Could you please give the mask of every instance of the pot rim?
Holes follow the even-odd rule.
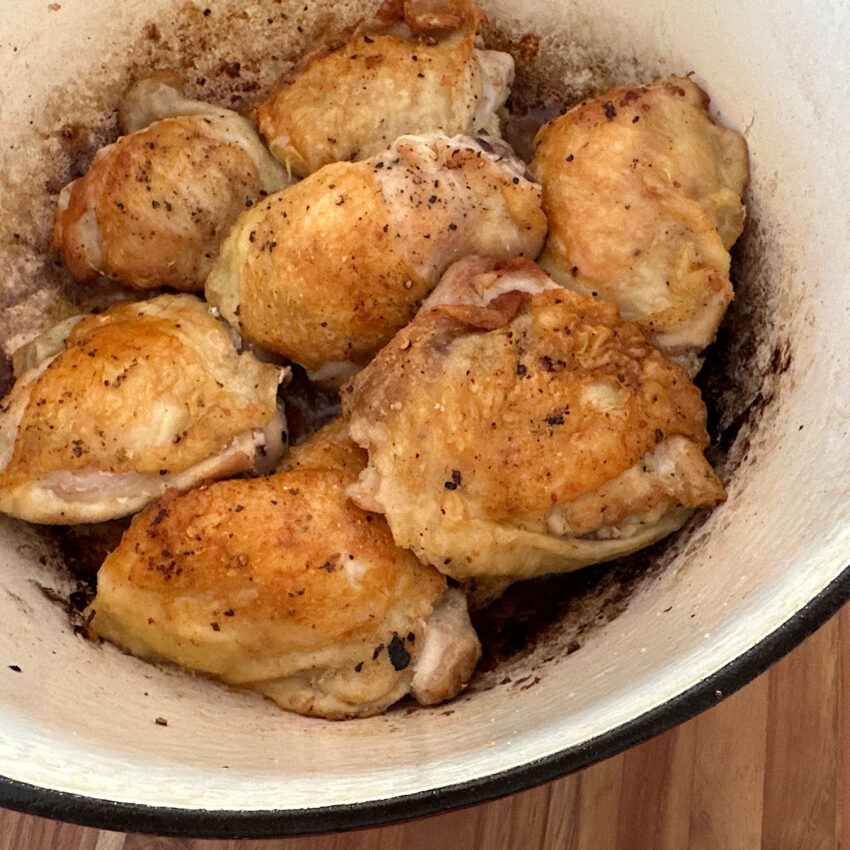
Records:
[[[35,786],[0,776],[0,806],[21,812],[105,830],[207,839],[280,838],[378,827],[441,813],[498,799],[574,773],[668,730],[706,710],[745,686],[828,621],[850,598],[850,564],[819,593],[762,640],[706,678],[671,699],[593,739],[503,772],[427,791],[360,803],[302,809],[283,809],[251,811],[190,809],[123,803]]]

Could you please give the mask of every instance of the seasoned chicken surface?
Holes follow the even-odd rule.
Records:
[[[437,132],[449,135],[486,133],[499,136],[498,110],[507,98],[515,69],[510,54],[477,48],[478,32],[484,15],[470,0],[386,0],[375,20],[361,25],[347,41],[309,55],[278,81],[268,100],[258,108],[258,124],[273,153],[297,176],[304,176],[333,161],[365,159],[381,151],[401,135]]]
[[[185,98],[164,79],[157,77],[142,81],[129,91],[120,111],[128,134],[97,152],[86,175],[66,186],[59,197],[53,242],[62,250],[67,268],[74,278],[82,281],[104,275],[140,290],[166,286],[185,291],[201,290],[221,241],[241,210],[264,194],[280,189],[289,182],[286,172],[268,152],[250,122],[229,110]]]
[[[0,511],[34,522],[65,524],[100,521],[131,514],[172,488],[184,490],[200,482],[274,465],[282,453],[283,416],[277,409],[277,388],[288,371],[259,361],[250,353],[237,354],[228,329],[193,295],[164,295],[145,302],[117,304],[101,314],[64,322],[58,331],[36,341],[19,361],[24,370],[0,408]]]
[[[535,264],[525,259],[501,261],[474,256],[454,265],[417,315],[343,391],[343,408],[350,416],[350,437],[368,451],[368,467],[348,492],[361,507],[384,512],[397,543],[454,578],[523,578],[581,567],[635,551],[678,528],[698,505],[712,505],[724,498],[724,490],[702,453],[707,443],[704,404],[685,371],[649,344],[636,324],[622,321],[613,305],[560,288]]]
[[[544,204],[549,220],[549,236],[540,262],[558,282],[583,294],[592,294],[616,303],[625,319],[636,321],[653,342],[686,363],[694,363],[699,352],[712,341],[734,292],[729,279],[729,250],[741,232],[745,215],[741,197],[748,174],[747,142],[737,132],[714,124],[708,116],[708,96],[688,78],[676,78],[646,86],[626,85],[584,102],[540,129],[531,169],[543,185]]]
[[[425,705],[455,696],[467,683],[481,651],[459,590],[447,588],[445,577],[396,546],[382,517],[358,509],[344,494],[365,464],[365,454],[345,438],[342,426],[335,422],[293,452],[282,470],[268,478],[219,482],[176,497],[167,496],[138,519],[100,569],[90,629],[135,654],[167,660],[220,677],[226,682],[259,690],[287,710],[335,719],[376,714],[409,693]]]
[[[231,230],[205,286],[207,298],[247,339],[307,367],[314,379],[332,383],[361,367],[409,320],[448,264],[470,253],[485,252],[504,257],[522,254],[535,257],[543,245],[546,227],[538,185],[528,178],[525,167],[504,142],[435,136],[403,137],[381,154],[359,163],[334,163],[243,213]]]

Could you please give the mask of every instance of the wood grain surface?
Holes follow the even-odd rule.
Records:
[[[846,607],[801,646],[745,688],[698,717],[625,752],[571,776],[507,798],[468,809],[388,827],[353,833],[273,840],[218,841],[166,838],[99,831],[0,810],[0,850],[427,850],[537,850],[798,850],[839,850],[850,843],[850,609]]]

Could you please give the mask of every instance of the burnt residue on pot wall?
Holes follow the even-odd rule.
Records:
[[[58,89],[18,144],[27,150],[11,151],[0,208],[0,251],[7,274],[0,298],[0,344],[6,355],[60,318],[129,294],[103,281],[82,287],[70,280],[51,242],[53,208],[62,185],[84,173],[96,150],[118,136],[117,102],[128,84],[152,70],[175,69],[188,96],[203,98],[249,114],[281,72],[286,71],[305,49],[325,41],[373,10],[376,3],[336,2],[332,14],[325,3],[255,1],[217,3],[213,9],[187,3],[167,19],[147,21],[128,44],[104,45],[89,77],[72,88]],[[710,457],[728,487],[757,456],[761,434],[780,405],[793,353],[776,306],[776,237],[758,219],[758,198],[749,198],[751,214],[733,260],[736,296],[699,380],[709,409]],[[685,547],[701,539],[706,515],[697,515],[677,536],[615,563],[514,586],[490,609],[475,616],[486,649],[482,668],[470,692],[497,687],[532,688],[547,665],[568,657],[626,608],[634,594],[670,566]],[[615,85],[693,69],[665,67],[663,57],[612,56],[608,46],[564,32],[536,33],[494,18],[484,30],[489,45],[513,53],[518,71],[506,118],[505,134],[525,158],[531,155],[533,137],[540,124],[582,99]],[[43,531],[58,570],[72,569],[79,579],[75,601],[83,602],[92,589],[92,570],[117,539],[121,525]],[[326,407],[306,391],[289,404],[301,439],[317,422],[309,418]],[[0,382],[9,387],[8,360],[0,364]]]
[[[764,418],[776,406],[793,359],[792,339],[777,308],[777,277],[788,277],[788,269],[780,272],[770,259],[775,248],[776,238],[751,214],[746,223],[744,232],[733,253],[732,279],[735,284],[735,298],[730,306],[715,343],[706,351],[706,362],[698,381],[708,408],[708,427],[713,440],[708,456],[725,480],[729,481],[742,462],[755,459],[749,453],[756,447],[752,439],[760,433]]]

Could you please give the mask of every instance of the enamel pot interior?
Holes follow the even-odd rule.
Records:
[[[0,525],[0,804],[116,829],[218,836],[265,836],[375,824],[482,800],[569,772],[684,719],[747,681],[823,621],[847,596],[850,396],[847,287],[850,172],[847,155],[850,14],[845,4],[778,0],[770,4],[538,0],[489,0],[490,34],[523,55],[517,86],[532,105],[619,83],[690,71],[711,94],[714,117],[746,134],[751,153],[748,224],[735,258],[736,298],[701,382],[711,411],[712,457],[728,489],[728,500],[708,516],[697,517],[672,540],[622,564],[545,584],[544,595],[558,601],[539,611],[521,647],[479,674],[468,693],[447,706],[426,711],[403,704],[382,717],[338,724],[285,714],[264,700],[166,666],[154,666],[74,635],[65,600],[74,585],[57,564],[55,538],[14,521]],[[69,294],[47,245],[56,192],[115,131],[115,103],[131,76],[146,67],[177,67],[194,92],[240,108],[251,106],[306,41],[358,16],[368,4],[221,0],[206,7],[167,1],[62,0],[61,4],[7,0],[0,26],[2,147],[0,239],[4,273],[0,330],[7,353],[34,333]]]

